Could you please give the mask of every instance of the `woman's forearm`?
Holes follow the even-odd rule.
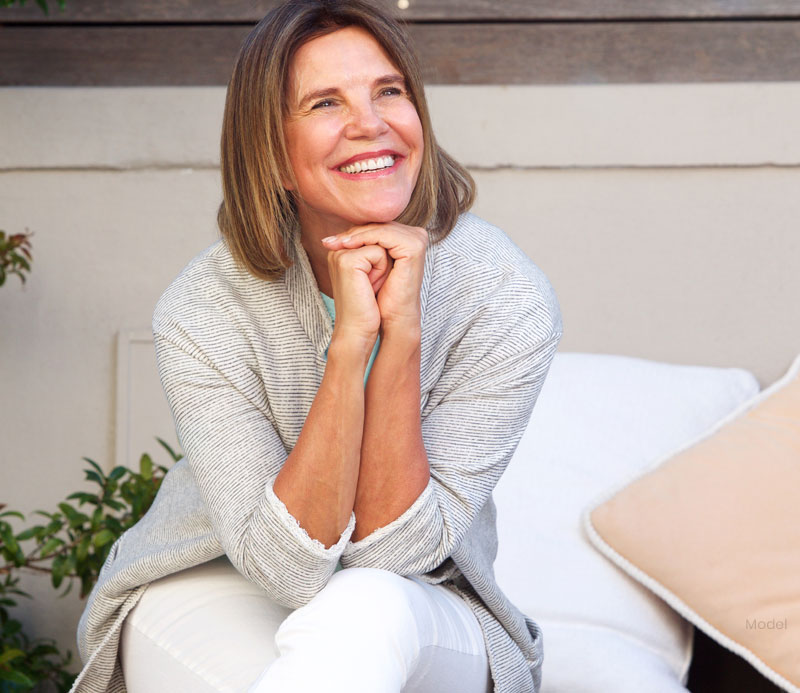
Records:
[[[356,517],[356,526],[350,541],[357,541],[397,518],[410,507],[427,485],[430,476],[427,456],[422,437],[420,413],[420,332],[412,330],[383,331],[378,353],[371,368],[365,392],[365,412],[360,467],[358,475],[354,509]]]
[[[296,444],[276,478],[273,487],[274,492],[309,535],[323,543],[327,549],[336,543],[349,521],[354,505],[364,422],[364,373],[371,349],[362,343],[338,338],[334,335],[328,350],[327,366],[321,383]]]

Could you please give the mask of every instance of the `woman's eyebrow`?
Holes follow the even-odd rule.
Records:
[[[403,76],[396,73],[392,73],[380,77],[375,80],[375,85],[378,86],[387,84],[391,84],[399,82],[405,86],[405,80]]]
[[[339,89],[335,87],[328,87],[315,90],[303,96],[298,105],[298,109],[302,110],[309,102],[319,99],[336,95],[339,93]],[[393,73],[378,77],[374,82],[374,86],[380,86],[389,84],[402,83],[405,87],[405,79],[399,73]]]
[[[339,93],[339,89],[332,87],[328,88],[325,88],[313,91],[305,95],[300,101],[298,107],[301,110],[310,102],[318,99],[335,95]]]

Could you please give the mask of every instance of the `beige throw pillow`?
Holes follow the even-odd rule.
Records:
[[[770,680],[788,691],[800,692],[800,355],[783,378],[737,409],[703,436],[658,462],[654,469],[601,500],[584,514],[584,524],[592,544],[632,577],[646,586],[716,641],[747,660]]]

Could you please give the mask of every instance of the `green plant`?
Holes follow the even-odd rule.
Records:
[[[0,512],[0,563],[0,577],[4,578],[0,585],[0,693],[30,690],[39,683],[48,682],[60,692],[68,692],[75,677],[66,670],[72,660],[72,652],[62,656],[53,640],[47,639],[30,640],[24,635],[20,622],[11,618],[7,608],[17,604],[10,595],[30,596],[18,588],[18,570],[50,573],[53,587],[57,589],[67,580],[62,597],[69,593],[75,580],[79,580],[81,599],[90,593],[114,541],[137,522],[148,510],[168,469],[154,463],[147,453],[140,457],[138,473],[124,466],[117,466],[107,476],[92,459],[83,457],[93,468],[84,470],[87,479],[98,486],[95,492],[77,491],[58,504],[57,512],[33,511],[48,521],[15,532],[8,520],[13,517],[26,521],[22,513],[11,510]],[[182,458],[163,439],[157,438],[175,463]],[[78,501],[75,508],[68,500]],[[84,513],[80,506],[89,506]],[[6,507],[0,503],[0,511]]]
[[[8,7],[12,6],[17,2],[21,7],[25,5],[26,0],[0,0],[0,7]],[[47,0],[36,0],[36,3],[46,15],[49,15],[49,9]],[[57,0],[61,12],[65,11],[65,0]]]
[[[32,233],[7,235],[4,231],[0,230],[0,287],[4,284],[8,274],[17,274],[24,285],[25,277],[22,271],[30,271],[30,262],[32,258],[30,251],[31,246],[29,239]]]

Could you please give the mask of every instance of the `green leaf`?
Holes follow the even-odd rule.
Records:
[[[184,456],[175,452],[164,440],[157,436],[156,439],[166,450],[170,455],[175,462],[179,461]]]
[[[117,480],[123,476],[128,470],[125,466],[117,466],[110,473],[108,478],[115,480]]]
[[[97,463],[90,459],[86,457],[81,458],[83,459],[91,464],[97,471],[102,478],[105,478],[105,475],[103,471]]]
[[[64,545],[64,541],[56,537],[53,537],[44,544],[40,551],[40,555],[43,557],[46,557],[53,553],[57,548]]]
[[[58,506],[68,519],[70,528],[74,529],[80,527],[85,522],[89,522],[89,516],[79,512],[66,502],[58,503]]]
[[[61,656],[61,653],[55,645],[41,644],[30,650],[29,654],[36,657],[44,657],[52,655]]]
[[[0,512],[0,517],[11,516],[16,516],[23,520],[24,522],[25,518],[24,516],[21,512],[15,511],[6,511],[1,513]]]
[[[22,626],[20,622],[15,620],[11,620],[4,624],[4,628],[3,631],[6,636],[14,635],[21,630]]]
[[[132,490],[130,486],[124,485],[120,490],[121,495],[124,500],[129,504],[134,505],[136,497],[136,492]]]
[[[25,653],[21,650],[17,649],[9,649],[0,654],[0,666],[8,662],[21,656],[25,657]]]
[[[82,561],[86,560],[91,540],[90,534],[89,536],[88,534],[83,537],[79,543],[76,548],[76,556],[78,561]]]
[[[5,525],[4,527],[0,527],[0,539],[6,546],[11,553],[17,553],[19,547],[9,526]]]
[[[101,485],[104,485],[104,477],[102,477],[95,472],[90,470],[83,470],[86,476],[86,480],[94,481]]]
[[[123,530],[123,526],[119,519],[115,517],[108,515],[105,520],[107,528],[109,529],[117,535],[121,534]]]
[[[92,516],[91,525],[92,530],[97,529],[100,525],[102,521],[103,515],[103,510],[101,506],[98,506],[94,511]]]
[[[92,589],[94,584],[93,575],[86,574],[81,576],[81,586],[80,597],[82,598],[90,593]]]
[[[107,529],[103,529],[94,536],[93,541],[95,547],[101,547],[110,542],[114,540],[114,535],[111,531]]]
[[[43,527],[39,525],[24,530],[16,536],[17,541],[24,541],[33,538]]]
[[[145,453],[141,456],[140,461],[140,473],[142,477],[146,480],[150,480],[152,478],[153,464],[152,460],[149,455]]]
[[[79,501],[79,505],[83,505],[85,503],[90,503],[95,504],[99,503],[99,498],[96,494],[92,494],[84,492],[77,492],[70,494],[67,498],[68,500],[72,499],[76,499]]]
[[[34,598],[28,593],[18,589],[14,589],[13,592],[18,595],[23,596],[30,599]]]
[[[60,514],[54,514],[53,517],[54,519],[44,528],[44,533],[49,535],[55,533],[59,531],[63,528],[63,522]]]
[[[24,674],[16,670],[6,671],[0,669],[0,680],[5,680],[31,687],[35,685],[34,681]]]
[[[63,580],[67,571],[67,562],[64,556],[60,555],[55,558],[52,564],[52,583],[54,588],[57,590]]]
[[[40,644],[33,648],[30,652],[30,654],[36,656],[51,655],[59,655],[60,653],[58,649],[54,645]]]

